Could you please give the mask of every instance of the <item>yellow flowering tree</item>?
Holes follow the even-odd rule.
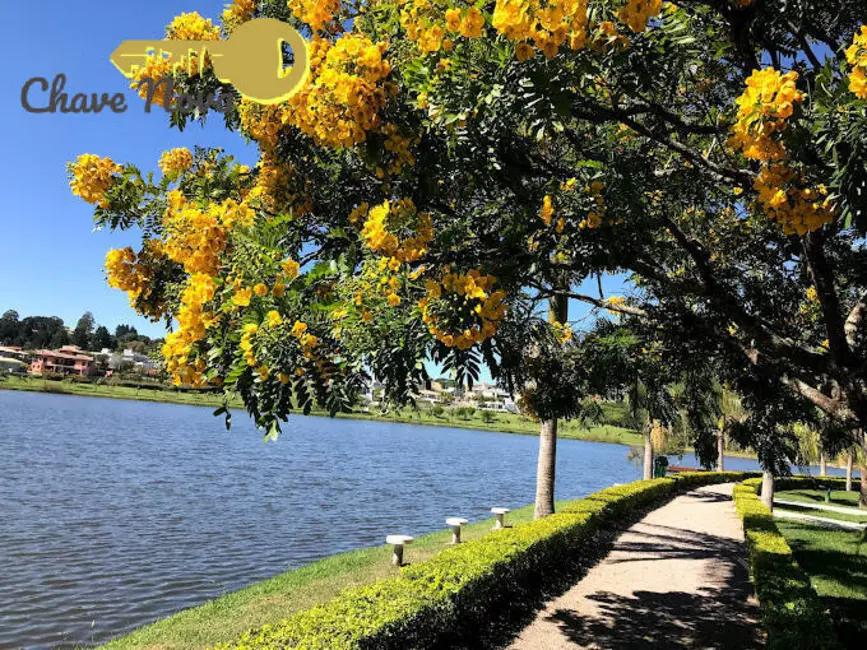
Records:
[[[240,24],[262,15],[294,24],[309,40],[310,75],[297,95],[274,107],[240,99],[225,117],[226,125],[258,144],[261,159],[251,170],[212,150],[166,152],[157,177],[91,154],[70,165],[73,192],[94,205],[98,226],[143,229],[142,248],[108,253],[107,275],[141,313],[173,323],[164,352],[175,381],[241,394],[257,423],[273,435],[288,412],[320,402],[333,412],[346,408],[369,373],[384,381],[387,398],[402,404],[427,378],[424,362],[432,360],[472,381],[483,364],[543,422],[537,514],[552,512],[556,419],[581,414],[586,378],[573,360],[579,342],[568,324],[569,299],[644,322],[674,354],[712,358],[742,393],[750,413],[782,418],[774,404],[798,404],[821,409],[849,428],[867,428],[864,243],[867,173],[865,169],[867,37],[861,0],[689,0],[680,4],[649,0],[403,0],[354,1],[234,0],[217,23],[186,13],[168,25],[167,36],[224,39]],[[172,76],[179,91],[223,90],[205,61],[149,61],[137,77]],[[636,284],[628,301],[580,293],[575,288],[587,277],[608,272],[629,273]],[[175,111],[170,119],[174,127],[213,115]],[[800,309],[808,286],[817,293],[810,320]]]

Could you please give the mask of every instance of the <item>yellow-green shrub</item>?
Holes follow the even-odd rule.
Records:
[[[803,650],[836,649],[840,647],[828,612],[812,587],[809,578],[795,562],[790,547],[774,522],[773,516],[757,495],[761,487],[761,478],[743,480],[733,491],[737,512],[743,521],[751,572],[767,638],[766,647],[770,649]],[[777,486],[806,486],[809,479],[792,478],[778,479]]]
[[[698,473],[688,476],[642,481],[609,488],[565,505],[558,514],[502,530],[471,542],[449,548],[428,561],[404,568],[400,576],[344,591],[333,599],[275,624],[247,633],[233,643],[219,647],[223,650],[274,650],[278,648],[302,648],[312,650],[429,648],[472,638],[482,624],[516,596],[562,573],[564,569],[578,561],[592,536],[617,518],[631,519],[643,508],[677,492],[700,484],[738,480],[744,476],[737,473]]]

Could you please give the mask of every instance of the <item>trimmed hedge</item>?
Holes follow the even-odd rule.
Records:
[[[762,478],[751,478],[734,487],[734,498],[738,515],[742,518],[749,556],[750,570],[759,602],[763,625],[767,633],[766,647],[770,649],[800,650],[841,649],[829,613],[811,585],[810,578],[795,562],[790,547],[778,529],[771,513],[759,500]],[[776,480],[778,489],[791,489],[836,483],[836,480],[789,477]]]
[[[611,487],[565,505],[557,514],[492,533],[479,540],[448,548],[430,560],[404,568],[399,576],[346,590],[333,599],[274,624],[247,633],[234,642],[216,647],[222,650],[272,650],[280,648],[303,648],[307,650],[432,648],[474,639],[486,622],[510,604],[551,579],[568,574],[595,533],[605,530],[613,520],[634,518],[644,507],[698,485],[743,480],[744,473],[694,472],[671,478],[649,480]]]

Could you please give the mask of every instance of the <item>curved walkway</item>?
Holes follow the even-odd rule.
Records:
[[[570,590],[548,603],[512,643],[510,650],[573,650],[577,648],[608,650],[643,649],[730,649],[745,650],[762,646],[757,604],[753,598],[747,570],[741,522],[735,513],[731,499],[732,483],[701,488],[676,498],[664,506],[650,513],[618,537],[611,553]]]

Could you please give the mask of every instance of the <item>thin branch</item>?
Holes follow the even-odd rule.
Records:
[[[557,292],[567,297],[591,304],[599,308],[603,308],[615,312],[643,318],[649,315],[647,311],[639,308],[624,304],[613,304],[601,299],[598,299],[588,295],[567,291]]]

